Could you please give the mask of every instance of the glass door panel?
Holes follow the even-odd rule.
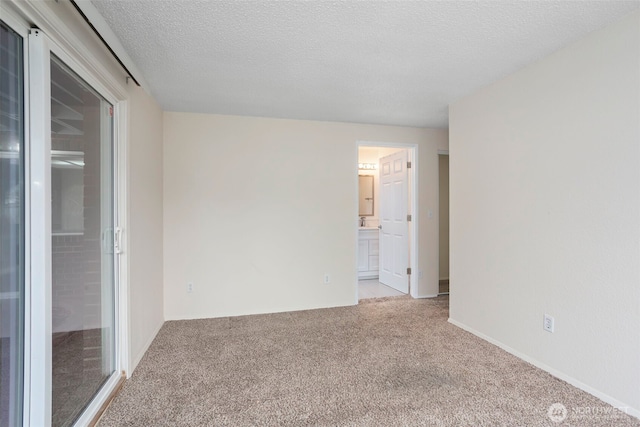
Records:
[[[114,253],[113,249],[114,211],[113,158],[113,108],[108,102],[52,54],[51,67],[51,191],[52,251],[52,426],[71,426],[115,369]]]
[[[24,104],[23,41],[21,37],[0,21],[0,426],[17,426],[22,424],[24,331],[25,240],[24,151]]]

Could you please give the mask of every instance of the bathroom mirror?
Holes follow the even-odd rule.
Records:
[[[359,216],[374,216],[374,176],[370,175],[359,175]]]

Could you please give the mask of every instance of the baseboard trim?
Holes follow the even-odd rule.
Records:
[[[608,395],[580,381],[537,360],[506,345],[501,342],[490,337],[454,319],[449,318],[448,322],[492,344],[525,361],[574,386],[590,394],[620,410],[636,418],[640,418],[640,409],[635,408]]]
[[[433,298],[437,297],[439,295],[437,294],[428,294],[424,295],[420,295],[413,297],[416,299]]]
[[[320,310],[328,308],[349,307],[359,304],[355,303],[348,303],[346,304],[340,304],[324,306],[301,308],[294,308],[280,309],[276,311],[269,310],[261,311],[227,313],[220,313],[208,315],[184,316],[178,316],[170,315],[165,317],[165,321],[195,320],[204,319],[213,319],[229,317],[235,317],[252,315],[285,313],[292,312],[314,310]]]
[[[129,372],[126,373],[128,378],[130,378],[139,363],[146,353],[150,346],[164,324],[165,322],[164,320],[158,324],[156,327],[153,334],[151,336],[147,341],[140,352],[133,359],[132,364],[130,367]]]

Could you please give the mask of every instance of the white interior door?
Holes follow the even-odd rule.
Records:
[[[401,292],[408,293],[408,280],[407,276],[408,260],[408,224],[407,220],[408,202],[407,155],[407,150],[403,150],[381,158],[379,162],[380,186],[380,259],[379,278],[380,282]]]

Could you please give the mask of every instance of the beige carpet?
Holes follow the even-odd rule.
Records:
[[[166,322],[132,377],[104,415],[99,426],[482,426],[640,426],[640,421],[514,357],[494,346],[448,323],[448,297],[425,300],[397,297],[363,301],[359,306],[229,318]],[[548,413],[551,405],[556,404],[550,414],[562,423],[553,422]]]

